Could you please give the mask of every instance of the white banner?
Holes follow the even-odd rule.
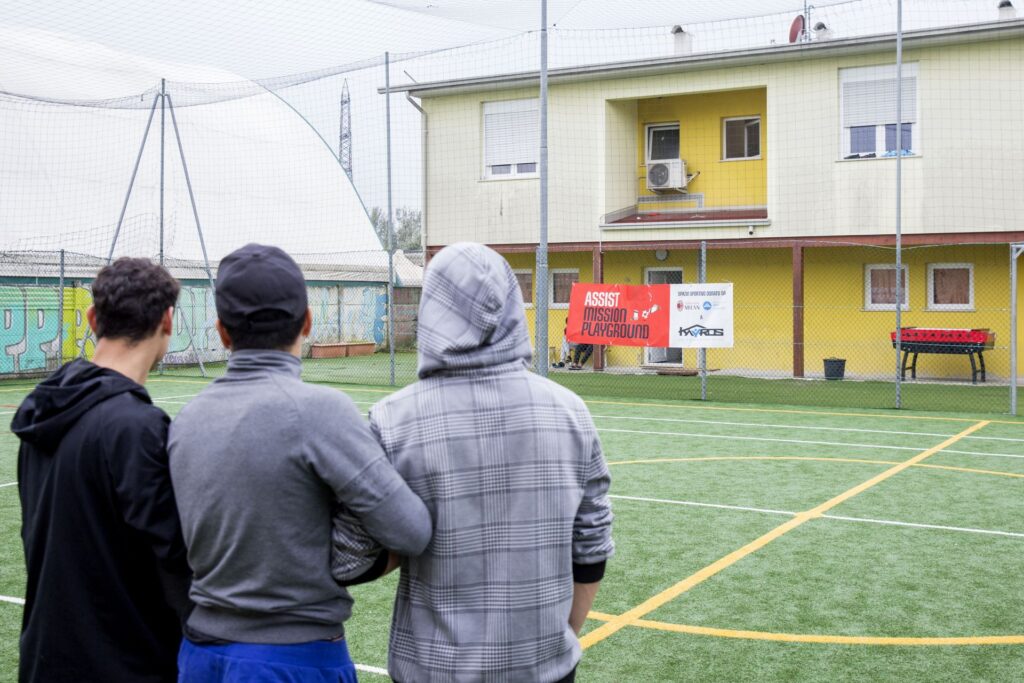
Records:
[[[701,284],[670,284],[670,315],[669,346],[676,348],[732,348],[734,344],[733,315],[733,283],[705,283]]]

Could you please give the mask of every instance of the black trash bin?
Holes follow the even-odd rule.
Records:
[[[838,358],[824,358],[824,376],[826,380],[842,380],[844,377],[846,359]]]

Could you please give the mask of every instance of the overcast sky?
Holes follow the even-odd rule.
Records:
[[[536,69],[539,1],[525,0],[0,0],[0,91],[57,100],[125,98],[144,108],[153,97],[141,96],[163,77],[176,81],[172,91],[177,104],[265,92],[257,85],[240,82],[335,67],[378,57],[386,50],[397,53],[392,82],[432,80]],[[785,43],[791,16],[803,10],[803,0],[549,0],[552,66],[671,55],[673,42],[666,27],[681,23],[693,35],[695,52]],[[382,68],[378,63],[291,88],[275,88],[275,94],[305,120],[324,154],[338,152],[339,99],[345,79],[351,90],[355,188],[367,207],[386,205],[386,149]],[[395,207],[421,205],[419,113],[400,96],[392,97]],[[894,31],[896,0],[815,0],[812,23],[824,19],[837,37]],[[996,18],[996,0],[904,0],[906,29]],[[255,134],[263,111],[277,123],[263,127],[272,140],[283,127],[278,105],[265,94],[252,99],[260,105],[234,109]],[[99,156],[116,180],[117,195],[131,168],[112,168],[108,154]],[[132,132],[119,142],[131,159],[141,133]],[[407,53],[444,49],[451,51],[410,58]],[[229,141],[235,130],[219,122],[222,138]],[[198,117],[196,135],[211,133]],[[88,166],[89,161],[76,158],[63,164]],[[202,85],[209,82],[236,83],[226,88]],[[72,159],[74,148],[62,147],[66,159]],[[54,194],[40,193],[40,201],[50,201]]]

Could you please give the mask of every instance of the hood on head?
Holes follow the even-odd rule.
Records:
[[[457,243],[443,249],[431,259],[424,275],[418,322],[419,377],[423,378],[442,370],[480,368],[518,361],[527,364],[533,355],[527,330],[521,291],[517,280],[507,261],[495,251],[483,245],[474,243]]]
[[[56,450],[64,436],[85,413],[99,403],[115,395],[130,392],[149,403],[150,399],[143,387],[118,372],[100,367],[83,360],[76,360],[65,365],[37,386],[22,403],[11,422],[11,430],[23,441],[31,444],[43,452],[50,453]]]

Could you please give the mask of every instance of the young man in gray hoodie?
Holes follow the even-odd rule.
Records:
[[[250,244],[228,255],[219,265],[216,295],[217,327],[224,345],[232,351],[226,372],[184,407],[171,426],[169,439],[170,469],[194,581],[190,595],[196,606],[187,622],[179,660],[182,681],[356,681],[343,637],[343,623],[351,614],[352,598],[332,578],[330,560],[332,510],[340,503],[381,545],[399,554],[418,555],[432,536],[428,510],[392,467],[353,402],[338,390],[302,383],[300,356],[302,341],[312,328],[305,281],[297,264],[279,248]]]
[[[497,252],[478,244],[461,243],[445,248],[434,257],[426,270],[418,319],[419,382],[382,400],[371,409],[370,422],[393,465],[428,506],[435,525],[433,538],[423,555],[401,559],[401,576],[390,635],[389,674],[400,683],[515,681],[546,683],[572,681],[581,652],[577,638],[613,550],[608,470],[592,419],[582,400],[570,391],[529,371],[531,349],[519,285],[508,263]],[[334,569],[350,575],[373,560],[365,539],[351,524],[335,527]]]

